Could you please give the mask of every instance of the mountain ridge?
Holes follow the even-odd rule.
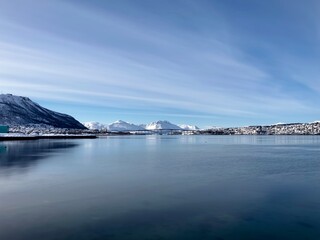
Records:
[[[130,123],[122,120],[118,120],[110,124],[105,124],[98,122],[92,121],[94,122],[86,122],[82,123],[89,129],[94,130],[102,130],[106,129],[110,131],[134,131],[153,130],[196,130],[200,129],[197,126],[189,125],[184,124],[184,125],[179,126],[170,122],[166,120],[160,120],[146,124],[138,124],[140,125]]]
[[[30,98],[26,97],[9,94],[0,94],[0,124],[9,126],[18,125],[39,124],[43,124],[59,128],[82,129],[87,129],[81,123],[71,116],[66,114],[53,111],[48,109],[41,106],[37,103],[33,102]]]

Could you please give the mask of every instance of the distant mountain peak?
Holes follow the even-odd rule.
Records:
[[[164,120],[157,120],[159,121],[148,123],[150,124],[147,124],[145,128],[148,130],[159,130],[163,129],[170,130],[178,130],[182,129],[178,126],[169,122],[170,121]]]
[[[108,126],[108,130],[111,131],[140,131],[145,130],[145,129],[137,125],[133,124],[120,120],[119,120],[112,123]]]
[[[124,123],[128,123],[122,120],[118,120],[113,123],[121,123],[119,124]]]
[[[162,123],[166,124],[170,124],[172,123],[166,120],[159,120],[153,123],[164,124]]]

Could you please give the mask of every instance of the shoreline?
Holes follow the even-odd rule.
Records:
[[[46,139],[94,139],[107,137],[118,136],[151,136],[146,134],[146,135],[140,134],[142,135],[130,134],[112,134],[108,135],[60,135],[28,136],[22,136],[24,135],[16,136],[0,136],[0,142],[11,141],[22,141]],[[204,134],[199,134],[191,135],[193,134],[189,135],[166,135],[169,136],[320,136],[320,134],[267,134],[263,135],[253,134]]]
[[[0,141],[14,141],[27,140],[31,140],[48,139],[92,139],[99,138],[95,135],[51,135],[53,136],[47,135],[49,136],[0,136]]]

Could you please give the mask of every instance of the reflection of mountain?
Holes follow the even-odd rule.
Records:
[[[65,149],[73,148],[79,145],[73,142],[50,140],[40,140],[38,141],[31,141],[11,142],[3,143],[0,147],[0,171],[3,170],[15,169],[20,168],[21,170],[32,166],[40,160],[47,158],[55,152],[63,151]]]
[[[6,146],[2,145],[0,145],[0,153],[7,151],[6,150]]]

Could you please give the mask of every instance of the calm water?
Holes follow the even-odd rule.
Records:
[[[184,239],[320,239],[320,137],[313,136],[141,136],[121,136],[96,139],[80,140],[47,140],[0,143],[0,240],[22,240],[27,239],[38,240],[66,239],[70,240],[127,239]]]

